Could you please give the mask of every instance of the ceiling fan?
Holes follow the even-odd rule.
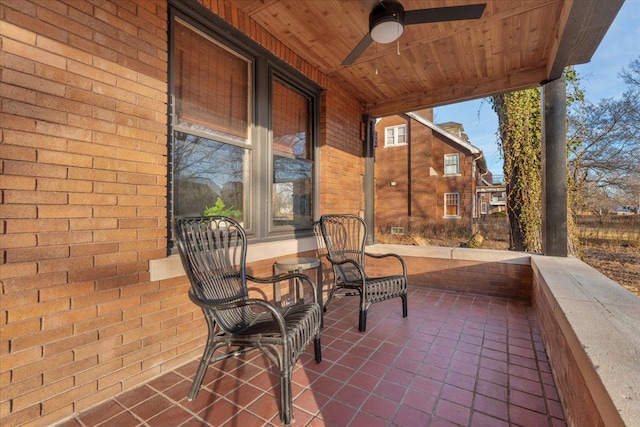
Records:
[[[478,4],[420,9],[405,11],[401,3],[397,0],[380,0],[370,13],[369,18],[369,31],[342,63],[343,66],[350,65],[374,42],[383,43],[389,43],[398,39],[402,33],[405,25],[409,25],[471,19],[477,19],[481,17],[487,4]]]

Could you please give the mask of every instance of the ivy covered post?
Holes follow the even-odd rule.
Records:
[[[561,78],[547,82],[540,87],[492,96],[490,101],[499,118],[500,149],[504,160],[504,172],[507,190],[507,208],[510,230],[510,250],[542,253],[546,255],[566,257],[570,247],[573,254],[576,250],[575,239],[568,234],[572,223],[568,211],[568,184],[566,118],[567,104],[582,100],[583,94],[574,70],[570,66]],[[566,93],[567,80],[571,83],[569,97]]]

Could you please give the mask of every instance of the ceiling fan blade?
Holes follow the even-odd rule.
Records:
[[[380,3],[380,0],[360,0],[360,2],[366,10],[372,10],[376,5]]]
[[[369,32],[364,37],[360,42],[345,59],[342,63],[343,66],[354,64],[352,63],[372,44],[373,40]]]
[[[425,23],[452,21],[459,20],[476,19],[480,18],[485,10],[486,4],[475,4],[473,5],[457,6],[433,8],[405,11],[405,25],[409,25]]]

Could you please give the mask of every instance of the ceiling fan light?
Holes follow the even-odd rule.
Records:
[[[383,44],[392,42],[398,39],[403,32],[404,27],[403,24],[396,19],[392,20],[389,20],[376,23],[373,27],[370,32],[372,39],[377,42]]]

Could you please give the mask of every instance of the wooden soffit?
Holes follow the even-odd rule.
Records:
[[[362,101],[368,114],[377,117],[468,100],[538,85],[542,82],[558,78],[565,66],[588,62],[617,14],[624,0],[400,0],[406,10],[481,3],[487,3],[481,19],[413,25],[406,27],[398,43],[382,44],[372,43],[352,65],[341,66],[344,59],[368,32],[368,15],[376,0],[228,0],[267,31],[323,73],[340,82],[343,88]]]

